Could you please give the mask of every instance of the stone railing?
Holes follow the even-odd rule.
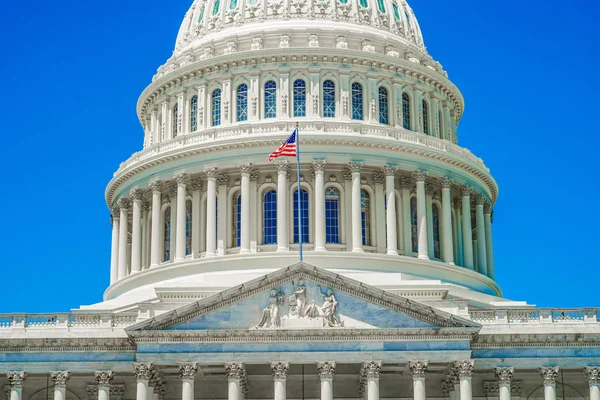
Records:
[[[361,137],[371,137],[375,139],[382,139],[435,150],[450,155],[481,169],[489,173],[482,160],[474,155],[468,150],[450,142],[439,138],[395,127],[378,126],[335,119],[331,121],[309,121],[299,124],[301,132],[310,139],[316,139],[320,136],[329,139],[335,139],[336,135],[343,136],[355,135]],[[268,123],[257,121],[252,123],[245,123],[206,129],[192,133],[181,135],[173,139],[153,145],[141,151],[134,154],[127,160],[121,164],[115,175],[138,163],[158,155],[179,149],[192,146],[236,139],[244,140],[265,139],[272,139],[276,136],[289,134],[295,125],[288,122],[270,121]]]
[[[58,329],[66,330],[89,329],[106,329],[123,328],[135,324],[138,316],[137,312],[129,312],[116,314],[72,313],[36,314],[8,314],[0,315],[0,336],[3,331],[12,330],[22,330],[26,331]]]
[[[566,324],[589,323],[596,323],[600,322],[599,316],[600,309],[541,309],[532,308],[528,309],[515,309],[493,310],[469,310],[471,320],[477,323],[484,325],[495,324],[493,325],[506,324]]]

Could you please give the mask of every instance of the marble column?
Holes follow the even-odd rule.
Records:
[[[485,196],[479,194],[476,198],[476,224],[477,246],[477,258],[478,272],[484,275],[488,276],[487,263],[487,258],[486,251],[487,247],[486,242],[485,228],[484,217],[484,206],[486,202]]]
[[[22,391],[24,382],[27,376],[27,373],[23,371],[12,371],[7,373],[7,379],[10,386],[10,396],[9,400],[22,400]]]
[[[136,377],[137,385],[136,396],[136,400],[148,400],[149,390],[149,381],[151,380],[154,373],[154,367],[152,363],[134,363],[134,373]]]
[[[402,213],[404,244],[404,252],[405,256],[412,256],[412,242],[411,221],[410,198],[410,190],[411,180],[406,176],[402,176],[399,180],[401,188]]]
[[[317,362],[317,368],[319,373],[321,390],[321,400],[333,400],[333,379],[336,367],[336,362]]]
[[[486,204],[484,208],[485,239],[486,247],[487,265],[488,277],[494,280],[495,279],[494,258],[493,246],[492,223],[492,208],[490,204]]]
[[[441,182],[442,188],[442,224],[441,228],[443,241],[442,245],[443,257],[444,262],[454,265],[453,242],[452,222],[451,213],[451,192],[452,180],[448,177],[444,177]]]
[[[134,189],[131,194],[131,199],[133,204],[132,227],[131,269],[131,274],[136,273],[141,271],[142,234],[141,228],[142,218],[142,205],[143,191],[139,189]]]
[[[70,371],[51,371],[50,374],[51,379],[54,385],[54,400],[66,400],[66,387],[67,383],[70,378]]]
[[[379,377],[382,366],[382,361],[370,361],[363,364],[364,371],[366,379],[366,391],[368,400],[379,400]]]
[[[246,254],[250,253],[250,177],[252,166],[249,162],[238,166],[241,172],[241,221],[240,244],[240,254]]]
[[[361,200],[361,174],[362,162],[351,162],[350,167],[352,175],[352,192],[351,196],[352,202],[351,206],[352,212],[351,220],[352,228],[352,252],[363,252],[362,227]]]
[[[387,165],[384,167],[386,190],[386,235],[387,241],[386,246],[387,248],[386,253],[389,255],[398,255],[397,246],[398,242],[397,235],[397,214],[396,207],[395,184],[395,177],[397,166]]]
[[[216,253],[217,229],[216,225],[217,221],[216,219],[217,215],[217,203],[216,181],[218,174],[217,168],[209,168],[205,170],[207,178],[207,189],[206,234],[206,257],[214,257]]]
[[[326,229],[325,220],[326,216],[325,205],[325,199],[324,168],[326,164],[326,160],[316,160],[312,162],[314,174],[315,184],[315,251],[326,251],[325,245],[326,243]]]
[[[561,369],[557,366],[553,367],[540,367],[540,373],[543,379],[544,389],[544,400],[556,400],[556,379]]]
[[[351,222],[352,216],[352,201],[351,197],[352,187],[352,174],[350,169],[351,168],[347,167],[342,169],[342,175],[344,182],[344,188],[343,205],[342,210],[344,211],[342,217],[344,222],[345,240],[346,247],[345,251],[352,252],[352,226]]]
[[[464,360],[460,361],[456,361],[454,365],[456,373],[459,379],[459,386],[460,400],[472,400],[472,381],[471,383],[474,367],[474,360]]]
[[[425,180],[428,175],[427,171],[419,170],[413,173],[413,175],[416,181],[417,205],[417,227],[418,249],[418,259],[429,259],[427,223],[426,212],[426,203]]]
[[[151,239],[151,263],[150,267],[156,267],[160,264],[161,256],[161,210],[162,202],[161,200],[163,185],[162,181],[153,181],[149,183],[149,185],[152,191],[152,216]]]
[[[149,219],[150,203],[147,201],[142,201],[142,207],[141,205],[142,213],[142,233],[141,264],[141,269],[144,270],[149,267],[149,256],[150,246],[149,241],[150,237],[149,226]]]
[[[109,400],[110,396],[110,386],[112,381],[114,377],[114,372],[109,370],[103,371],[95,371],[95,377],[98,390],[98,400]]]
[[[287,206],[287,194],[288,190],[287,177],[289,166],[289,162],[286,160],[275,161],[278,176],[277,183],[277,251],[289,251]]]
[[[600,367],[584,367],[584,374],[588,382],[589,386],[590,400],[600,400]]]
[[[192,210],[191,233],[191,240],[192,254],[193,258],[199,258],[201,251],[200,243],[202,243],[203,235],[201,235],[203,230],[200,226],[201,200],[202,181],[199,179],[195,179],[191,182],[192,196]]]
[[[231,233],[227,223],[227,216],[230,205],[228,198],[229,176],[227,173],[220,173],[217,179],[218,189],[218,207],[217,211],[218,215],[217,219],[218,223],[217,234],[217,255],[224,255],[226,248],[228,235]]]
[[[412,374],[413,380],[413,388],[414,400],[426,400],[426,392],[425,379],[428,368],[428,361],[418,361],[416,362],[409,362],[409,368]]]
[[[111,241],[111,259],[110,282],[111,285],[118,280],[118,271],[119,249],[119,226],[120,218],[119,214],[120,212],[118,208],[113,208],[111,215],[112,234]]]
[[[286,386],[287,376],[289,368],[289,362],[274,362],[270,364],[273,375],[274,381],[274,400],[286,400],[287,393],[286,390]]]
[[[435,189],[434,185],[430,183],[426,183],[425,187],[426,199],[426,209],[427,231],[428,255],[430,259],[434,259],[435,257],[434,241],[433,234],[433,198],[435,194]]]
[[[503,368],[495,368],[495,375],[498,380],[499,394],[499,400],[511,400],[511,383],[514,372],[514,368],[510,367]]]
[[[462,189],[462,226],[463,248],[463,266],[474,271],[473,246],[471,215],[471,200],[470,200],[472,189],[470,186],[464,186]]]
[[[176,223],[175,256],[175,261],[180,261],[185,259],[186,255],[186,212],[187,214],[186,205],[186,188],[191,179],[187,173],[181,173],[174,176],[174,178],[177,184],[177,200]]]
[[[127,257],[128,235],[128,212],[130,203],[128,198],[121,198],[118,202],[120,210],[120,220],[119,243],[118,271],[118,279],[121,280],[127,276]]]
[[[244,392],[243,387],[246,373],[244,364],[240,362],[232,362],[225,364],[226,373],[228,381],[228,400],[242,400],[244,396]],[[283,398],[285,400],[285,392]]]
[[[181,365],[179,370],[182,381],[182,400],[194,400],[194,382],[196,374],[198,370],[198,363],[190,363]]]
[[[250,244],[251,252],[257,252],[258,234],[258,209],[259,205],[258,196],[258,182],[260,174],[258,169],[253,169],[250,174],[250,240]]]

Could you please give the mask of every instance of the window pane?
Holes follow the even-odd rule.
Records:
[[[439,209],[437,204],[433,204],[432,207],[433,230],[434,252],[434,257],[439,259],[441,257],[440,234],[439,213]]]
[[[237,93],[237,121],[246,121],[248,116],[247,112],[248,106],[248,88],[246,84],[242,84],[238,86]]]
[[[171,233],[171,209],[169,206],[164,213],[164,220],[163,233],[164,239],[163,246],[164,252],[163,257],[163,261],[169,261],[171,255],[170,251]]]
[[[216,126],[220,125],[221,119],[221,90],[217,89],[213,91],[212,98],[212,126]]]
[[[340,243],[339,232],[339,209],[340,199],[339,190],[334,187],[327,187],[325,197],[326,239],[326,243]]]
[[[418,253],[418,240],[417,233],[418,235],[417,220],[417,209],[416,198],[412,197],[410,202],[411,218],[411,227],[412,245],[412,249],[413,253]]]
[[[175,104],[174,109],[173,107],[171,122],[172,136],[174,139],[177,135],[178,117],[178,104]]]
[[[234,198],[233,207],[233,225],[232,229],[233,241],[233,247],[239,247],[241,242],[241,195],[237,194]]]
[[[407,93],[403,93],[402,97],[403,117],[403,125],[404,129],[409,130],[410,130],[411,121],[410,116],[410,99]]]
[[[424,99],[422,103],[423,123],[423,132],[428,135],[429,135],[429,126],[428,121],[429,123],[428,105],[426,101]]]
[[[302,218],[302,239],[303,243],[308,243],[308,230],[309,232],[308,225],[309,221],[308,214],[308,193],[305,189],[301,189],[300,194]],[[294,193],[294,243],[299,243],[298,226],[298,193],[297,189]]]
[[[198,98],[199,97],[195,96],[191,99],[191,106],[190,127],[190,131],[194,133],[197,129],[197,122]]]
[[[365,190],[361,190],[361,205],[362,239],[362,244],[369,246],[371,245],[370,224],[370,200],[369,193]]]
[[[192,252],[192,231],[191,227],[192,215],[192,202],[188,200],[186,203],[186,255],[190,255]]]
[[[386,88],[380,86],[379,91],[379,122],[382,124],[389,124],[388,103],[388,92]]]
[[[277,195],[275,190],[270,190],[264,194],[263,205],[263,244],[277,244]]]
[[[275,118],[277,109],[277,89],[275,81],[268,81],[265,85],[265,100],[264,98],[265,106],[265,118]]]
[[[335,117],[335,86],[334,82],[330,80],[326,80],[323,84],[323,116],[326,117],[331,118]]]
[[[360,83],[356,82],[352,84],[352,119],[359,120],[363,120],[363,89]]]
[[[301,80],[296,80],[294,83],[294,104],[293,108],[295,117],[302,117],[306,116],[306,85],[305,81]]]

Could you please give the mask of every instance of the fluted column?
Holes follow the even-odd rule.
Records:
[[[418,249],[418,259],[429,259],[428,252],[428,239],[426,211],[426,204],[425,181],[428,174],[426,171],[420,170],[414,172],[414,177],[416,181],[417,205],[417,227]]]
[[[142,207],[141,205],[142,213],[142,240],[141,257],[141,269],[143,270],[149,268],[150,245],[149,241],[150,237],[149,226],[149,219],[150,203],[147,201],[142,201]]]
[[[325,198],[324,175],[324,168],[326,164],[326,160],[316,160],[312,162],[315,179],[315,251],[325,251],[326,235],[325,216]]]
[[[402,217],[404,237],[404,254],[407,256],[412,256],[412,242],[411,221],[410,198],[410,188],[411,180],[406,176],[402,176],[399,180],[401,188],[402,213]]]
[[[342,175],[344,183],[344,192],[345,194],[343,198],[344,207],[342,208],[344,212],[341,218],[343,218],[344,224],[343,223],[345,234],[345,242],[346,246],[345,251],[350,252],[352,251],[352,242],[353,244],[352,235],[353,228],[351,223],[352,217],[352,200],[351,196],[352,188],[352,174],[350,169],[351,168],[347,167],[342,169]]]
[[[365,362],[363,365],[366,381],[366,391],[368,400],[379,400],[379,377],[382,366],[382,361],[371,361],[369,362]]]
[[[111,216],[112,233],[111,240],[111,260],[110,281],[111,285],[118,280],[118,273],[119,251],[119,238],[120,212],[118,208],[113,208]]]
[[[194,383],[196,374],[198,370],[198,363],[188,363],[180,366],[180,374],[182,381],[182,400],[194,400]]]
[[[543,379],[544,389],[544,400],[556,400],[556,379],[560,370],[561,369],[557,366],[553,367],[540,367],[540,373]]]
[[[212,257],[216,255],[216,249],[217,231],[216,222],[217,212],[216,205],[217,197],[216,190],[217,168],[209,168],[205,170],[207,178],[207,200],[206,223],[206,257]]]
[[[462,223],[463,245],[463,266],[474,271],[473,248],[472,230],[471,217],[471,202],[470,200],[472,189],[469,185],[462,188]]]
[[[444,177],[441,182],[442,186],[442,227],[441,225],[443,241],[442,245],[443,257],[444,262],[454,265],[453,242],[451,208],[451,192],[452,180],[448,177]]]
[[[27,375],[27,373],[23,371],[12,371],[7,373],[8,382],[10,386],[10,400],[22,400],[22,393],[23,385]]]
[[[288,189],[287,178],[289,163],[286,159],[280,161],[276,161],[276,166],[278,175],[277,184],[277,251],[289,251],[288,228],[287,223],[288,219],[287,214],[287,195]]]
[[[253,164],[248,163],[237,166],[241,169],[241,221],[240,244],[240,253],[245,254],[250,253],[250,177],[252,165]]]
[[[109,400],[110,396],[110,386],[114,376],[114,372],[109,370],[104,371],[95,371],[95,376],[96,382],[98,389],[98,400]]]
[[[471,383],[474,367],[474,360],[462,360],[454,363],[456,373],[459,379],[460,391],[460,400],[472,400],[472,381]]]
[[[192,205],[191,238],[191,242],[192,252],[193,258],[198,258],[201,252],[200,247],[203,237],[204,236],[200,234],[204,231],[200,228],[201,198],[202,182],[200,179],[196,179],[191,182],[192,196]]]
[[[435,189],[434,185],[430,183],[426,183],[425,187],[426,199],[426,209],[427,231],[428,255],[430,259],[434,259],[435,257],[434,241],[433,234],[433,197],[435,193]]]
[[[590,396],[590,400],[600,400],[600,367],[584,367],[584,374],[588,382],[589,386]]]
[[[227,216],[230,205],[228,201],[228,197],[229,175],[226,173],[219,174],[217,179],[218,189],[218,209],[217,211],[218,215],[217,219],[218,223],[217,234],[217,255],[224,255],[228,236],[230,233],[230,228],[227,223]]]
[[[352,211],[352,246],[353,252],[363,252],[362,229],[361,200],[361,177],[360,173],[362,166],[362,162],[351,162],[350,167],[352,175],[352,205],[351,203]]]
[[[177,184],[177,197],[176,232],[175,255],[175,261],[180,261],[185,259],[186,253],[186,187],[190,179],[188,174],[184,173],[181,173],[174,176],[174,178]]]
[[[409,362],[409,368],[412,374],[413,378],[413,388],[414,400],[426,400],[426,390],[425,381],[426,375],[428,368],[428,361],[418,361],[416,362]]]
[[[487,263],[487,267],[488,277],[494,280],[495,279],[494,256],[493,246],[492,223],[492,209],[490,204],[486,204],[484,207],[484,214],[485,236],[486,249]]]
[[[128,212],[130,203],[128,198],[121,198],[118,203],[120,210],[120,220],[119,243],[118,271],[118,280],[125,278],[127,275],[127,263],[128,227]]]
[[[499,400],[511,400],[511,382],[514,372],[514,368],[510,367],[504,368],[495,368],[495,375],[498,380],[499,392]]]
[[[149,185],[152,191],[152,211],[151,244],[151,263],[150,268],[160,265],[161,255],[161,201],[163,184],[162,181],[152,181]]]
[[[141,271],[141,258],[142,240],[141,227],[142,217],[141,213],[143,192],[139,189],[134,189],[131,194],[131,199],[133,203],[132,228],[132,237],[131,260],[131,274],[136,273]]]
[[[134,363],[134,373],[136,377],[137,385],[136,396],[136,400],[148,400],[149,388],[149,382],[152,377],[154,368],[152,363]]]
[[[287,393],[286,388],[287,375],[289,368],[289,362],[272,362],[271,365],[274,381],[274,400],[286,400]]]
[[[371,233],[372,241],[371,246],[376,246],[376,252],[379,254],[385,254],[387,246],[386,239],[386,230],[385,191],[384,187],[386,179],[383,171],[374,171],[372,174],[374,197],[370,200],[372,205],[369,209],[374,209],[374,228]]]
[[[246,372],[244,364],[239,362],[234,362],[230,363],[225,364],[226,373],[228,381],[228,400],[242,400],[243,396],[243,386]]]
[[[258,169],[253,169],[250,174],[250,239],[250,243],[251,252],[257,252],[258,234],[258,216],[257,218],[259,204],[258,197],[258,182],[260,174]]]
[[[387,241],[386,246],[388,255],[398,255],[397,246],[398,241],[397,236],[397,214],[396,207],[395,184],[395,177],[397,166],[387,165],[384,167],[386,188],[386,217]]]
[[[321,400],[333,400],[333,379],[336,367],[336,362],[317,362],[317,368],[319,373],[321,389]]]
[[[478,272],[485,275],[488,275],[487,264],[487,257],[486,250],[487,250],[485,229],[484,216],[484,207],[486,200],[484,196],[480,194],[476,198],[476,223],[477,245]]]
[[[70,378],[70,371],[51,371],[50,374],[51,379],[54,385],[54,400],[66,400],[66,387],[67,383]]]

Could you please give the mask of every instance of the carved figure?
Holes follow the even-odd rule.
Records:
[[[290,317],[301,318],[305,317],[305,308],[307,300],[307,290],[303,279],[299,279],[298,284],[295,289],[293,294],[289,298],[289,303]]]
[[[273,289],[270,293],[269,299],[269,303],[263,311],[261,319],[259,323],[255,327],[255,329],[270,327],[272,328],[276,328],[281,326],[281,315],[280,317],[281,306],[283,303],[283,293],[279,290]]]
[[[320,316],[323,317],[323,322],[325,327],[339,327],[343,326],[343,325],[339,318],[336,316],[338,303],[331,289],[328,288],[324,293],[319,284],[319,289],[323,296],[324,301],[323,306],[320,307],[319,312]]]

